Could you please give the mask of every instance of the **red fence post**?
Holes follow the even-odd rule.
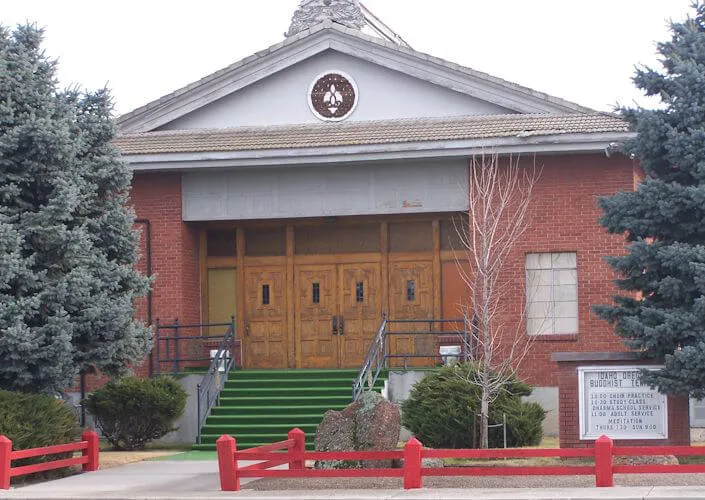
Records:
[[[82,435],[81,440],[87,442],[87,448],[82,451],[82,455],[88,457],[88,462],[82,465],[82,469],[85,473],[99,470],[99,438],[96,432],[87,429]]]
[[[0,435],[0,489],[9,489],[10,485],[11,453],[12,455],[12,441],[3,435]]]
[[[303,470],[305,466],[303,455],[305,451],[305,432],[298,428],[293,428],[288,434],[288,439],[294,439],[294,445],[289,453],[298,454],[301,458],[296,460],[290,460],[289,465],[289,470]]]
[[[602,435],[595,441],[595,467],[596,487],[611,487],[614,485],[613,480],[613,442],[609,437]]]
[[[410,489],[421,488],[422,486],[421,468],[422,458],[422,444],[413,436],[406,444],[404,448],[404,489]]]
[[[216,442],[221,488],[222,491],[240,491],[240,483],[237,464],[234,455],[236,451],[236,440],[232,437],[228,435],[222,435]]]

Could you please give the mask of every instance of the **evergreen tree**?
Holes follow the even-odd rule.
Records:
[[[13,32],[0,26],[0,389],[35,391],[56,391],[70,386],[78,372],[96,367],[111,375],[124,371],[129,363],[142,361],[149,347],[149,329],[133,318],[133,300],[147,292],[148,281],[135,270],[138,236],[133,229],[134,215],[126,205],[131,175],[110,142],[113,137],[112,106],[108,92],[58,91],[55,75],[57,65],[41,51],[42,31],[33,26],[20,26]]]
[[[660,97],[663,105],[657,109],[630,108],[621,111],[634,126],[638,136],[624,145],[625,153],[635,156],[645,173],[645,179],[634,192],[624,192],[599,200],[604,212],[601,222],[611,233],[625,234],[629,242],[626,255],[609,258],[610,263],[620,275],[616,285],[632,294],[616,297],[614,305],[597,307],[595,312],[615,325],[617,333],[625,338],[628,346],[662,362],[663,370],[645,374],[646,380],[662,392],[705,397],[705,5],[698,2],[693,5],[695,15],[683,22],[671,24],[672,40],[658,45],[663,71],[646,68],[637,71],[633,82],[648,95]]]

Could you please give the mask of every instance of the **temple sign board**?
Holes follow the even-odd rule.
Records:
[[[615,439],[668,439],[667,407],[667,397],[641,381],[641,370],[645,367],[633,366],[578,367],[580,439],[595,439],[602,435]],[[650,367],[647,369],[659,369]]]

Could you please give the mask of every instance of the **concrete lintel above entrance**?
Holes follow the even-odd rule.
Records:
[[[350,168],[313,167],[297,169],[281,169],[190,172],[183,175],[183,220],[188,221],[248,220],[341,216],[429,213],[466,211],[468,207],[467,193],[468,171],[467,163],[462,160],[448,160],[407,163],[395,163],[360,165]]]

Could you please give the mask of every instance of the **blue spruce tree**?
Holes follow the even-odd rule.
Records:
[[[109,374],[117,374],[144,358],[149,346],[149,329],[133,318],[134,300],[147,292],[148,281],[135,270],[138,235],[133,231],[134,214],[126,207],[131,175],[110,142],[114,135],[111,100],[106,90],[86,94],[76,90],[58,91],[55,75],[56,65],[41,51],[42,31],[32,26],[20,26],[13,32],[0,26],[0,388],[29,391],[57,391],[70,386],[79,372],[98,368]]]
[[[614,324],[618,334],[624,338],[628,346],[662,362],[664,368],[657,372],[645,373],[646,380],[662,392],[705,397],[705,5],[696,2],[694,16],[683,22],[671,24],[672,40],[658,45],[663,70],[659,71],[648,68],[637,70],[634,83],[648,95],[660,97],[662,104],[658,109],[623,109],[623,114],[635,127],[638,136],[624,145],[625,152],[637,159],[645,174],[645,179],[634,192],[623,192],[600,200],[604,213],[601,223],[612,233],[625,234],[629,242],[626,255],[613,257],[608,260],[621,277],[616,281],[619,288],[632,294],[615,297],[615,305],[595,307],[597,314]]]

